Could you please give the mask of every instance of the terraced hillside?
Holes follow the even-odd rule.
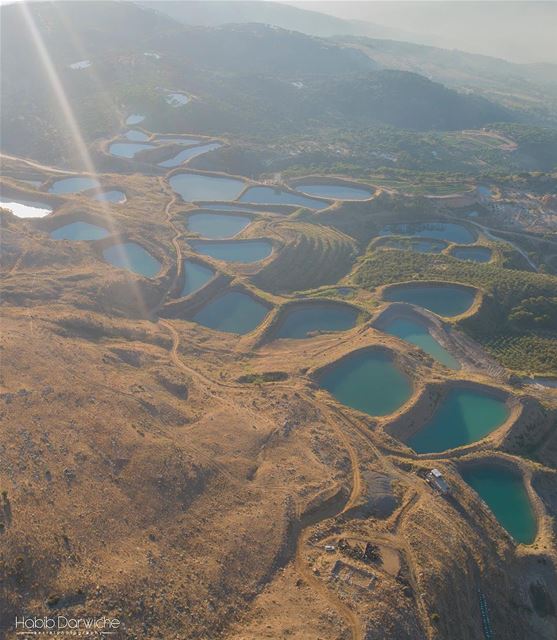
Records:
[[[268,266],[253,277],[253,282],[262,289],[274,293],[285,293],[304,290],[336,282],[349,272],[358,253],[356,243],[349,237],[333,229],[312,223],[284,221],[276,225],[275,230],[285,239],[286,244],[277,258]]]

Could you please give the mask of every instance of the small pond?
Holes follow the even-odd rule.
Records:
[[[197,146],[186,149],[169,159],[158,163],[158,166],[168,168],[175,167],[191,159],[203,154],[217,149],[223,146],[219,143],[209,143],[209,144]]]
[[[314,332],[344,331],[353,328],[356,323],[359,311],[353,307],[345,305],[320,302],[294,305],[285,310],[282,318],[277,326],[274,337],[279,338],[288,338],[301,339],[308,338]]]
[[[115,157],[128,158],[130,159],[143,150],[155,148],[153,144],[147,143],[138,143],[130,142],[126,143],[118,142],[114,142],[109,147],[109,153]]]
[[[422,239],[393,239],[395,238],[387,240],[380,245],[379,248],[383,247],[387,247],[402,250],[408,250],[423,253],[441,253],[447,245],[445,242],[436,240]]]
[[[216,330],[230,333],[243,334],[249,333],[261,323],[268,313],[268,308],[246,293],[235,291],[229,291],[209,302],[197,312],[193,318],[194,321],[207,327]]]
[[[211,280],[215,273],[211,268],[194,261],[185,259],[183,264],[184,276],[184,283],[181,291],[180,296],[186,296],[198,290]]]
[[[381,330],[389,334],[400,338],[417,346],[447,367],[451,369],[459,369],[459,363],[452,355],[433,338],[425,325],[415,320],[401,317],[395,317],[382,326]]]
[[[14,201],[10,198],[2,198],[0,200],[0,208],[4,208],[10,210],[16,217],[23,218],[39,218],[44,217],[51,213],[53,209],[48,205],[38,202],[22,200]]]
[[[129,141],[134,142],[146,142],[150,137],[149,135],[139,130],[128,130],[124,135]]]
[[[98,188],[100,184],[97,179],[86,177],[73,177],[69,178],[64,178],[53,183],[49,189],[49,193],[66,194],[75,193],[94,188]]]
[[[470,261],[480,263],[486,263],[490,261],[492,256],[492,252],[490,248],[478,246],[472,247],[456,247],[452,249],[451,254],[452,256],[461,260]]]
[[[368,199],[373,195],[374,191],[364,187],[359,187],[349,186],[333,183],[303,183],[295,185],[295,189],[308,195],[338,200],[363,200]]]
[[[305,196],[266,186],[255,186],[247,189],[240,198],[240,202],[267,204],[296,205],[314,209],[322,209],[330,206],[331,202],[325,202],[311,198]]]
[[[182,198],[185,202],[206,201],[221,201],[235,200],[244,188],[245,184],[243,180],[232,178],[191,173],[179,173],[169,177],[169,182],[171,186]]]
[[[126,125],[131,126],[137,125],[138,124],[145,120],[145,116],[144,115],[136,114],[131,114],[126,120]]]
[[[106,261],[116,267],[122,268],[141,275],[151,278],[155,276],[159,273],[162,264],[142,247],[138,244],[130,242],[112,245],[103,250],[103,255]]]
[[[384,295],[385,299],[392,302],[404,302],[422,307],[442,316],[451,317],[459,315],[467,311],[473,304],[476,294],[474,289],[447,284],[437,285],[397,285],[385,290]]]
[[[474,233],[464,226],[456,223],[434,222],[424,222],[422,223],[412,223],[390,224],[383,227],[380,232],[380,236],[393,235],[398,235],[430,238],[463,244],[469,244],[475,241],[475,237]]]
[[[407,443],[418,453],[437,453],[475,442],[483,438],[496,429],[506,421],[509,415],[509,409],[504,400],[480,391],[472,389],[458,387],[450,390],[435,412],[431,420],[409,439]]]
[[[54,239],[60,240],[91,241],[100,239],[109,236],[109,231],[104,227],[83,221],[76,221],[60,227],[52,231],[50,235]]]
[[[410,380],[402,371],[398,369],[390,355],[370,350],[365,350],[349,356],[324,371],[319,377],[319,385],[327,390],[341,403],[374,416],[387,415],[397,410],[407,401],[412,392],[412,386]]]
[[[484,185],[478,185],[477,187],[477,191],[482,197],[490,200],[493,194],[492,189]]]
[[[203,255],[209,256],[215,259],[230,262],[235,262],[248,263],[260,261],[268,257],[272,252],[272,245],[269,241],[263,240],[242,240],[215,242],[206,242],[199,240],[194,240],[189,242],[193,250]]]
[[[250,217],[241,215],[212,213],[201,212],[199,213],[194,213],[188,216],[187,225],[188,229],[192,232],[197,233],[202,237],[216,239],[229,238],[234,236],[244,229],[251,221]]]
[[[530,544],[534,541],[537,531],[536,519],[521,473],[496,464],[481,463],[467,466],[461,472],[463,478],[476,492],[488,506],[502,526],[506,529],[518,543]]]
[[[174,107],[178,107],[186,105],[190,100],[189,96],[183,93],[170,93],[165,96],[165,100],[170,106]]]

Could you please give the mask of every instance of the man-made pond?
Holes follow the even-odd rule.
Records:
[[[295,205],[315,209],[322,209],[331,205],[329,202],[325,202],[304,196],[300,194],[291,193],[283,190],[265,186],[255,186],[246,190],[240,198],[240,202],[267,204],[274,204]]]
[[[185,259],[183,264],[184,276],[184,281],[180,296],[186,296],[198,290],[211,280],[215,273],[212,269],[195,261]]]
[[[251,221],[251,217],[232,214],[209,213],[201,212],[199,213],[194,213],[188,216],[187,225],[188,229],[194,233],[198,233],[201,237],[214,239],[229,238],[234,236],[244,229]]]
[[[114,156],[125,158],[132,158],[141,151],[154,148],[154,145],[147,143],[136,143],[130,142],[126,143],[116,142],[109,145],[109,153]]]
[[[16,217],[23,218],[39,218],[44,217],[52,212],[53,209],[49,206],[43,203],[23,200],[15,201],[10,198],[1,197],[0,200],[0,208],[4,208],[10,210]]]
[[[88,177],[73,177],[69,178],[65,178],[54,182],[49,189],[49,193],[64,194],[75,193],[94,188],[98,188],[100,184],[97,179]]]
[[[238,262],[247,263],[256,262],[264,259],[272,253],[272,244],[264,240],[242,240],[215,242],[207,242],[194,240],[189,242],[193,250],[201,254],[209,256],[215,259],[230,262]]]
[[[209,144],[192,147],[185,149],[170,159],[158,163],[158,166],[169,168],[178,166],[183,163],[193,158],[217,149],[223,146],[219,143],[207,143]]]
[[[189,96],[183,93],[170,93],[165,96],[165,100],[170,106],[174,107],[178,107],[186,105],[190,100]]]
[[[340,200],[362,200],[369,199],[373,194],[373,190],[363,187],[348,186],[334,183],[302,183],[296,185],[295,189],[310,196],[317,196],[325,198]]]
[[[169,182],[174,191],[178,193],[184,201],[188,202],[203,201],[223,201],[234,200],[239,196],[245,185],[244,181],[239,179],[219,176],[206,175],[191,173],[179,173],[170,177]]]
[[[435,453],[473,443],[485,437],[505,422],[509,415],[509,409],[503,399],[492,396],[488,393],[464,387],[457,387],[450,390],[435,412],[431,420],[412,436],[408,440],[407,444],[413,448],[417,453]]]
[[[440,253],[447,245],[445,242],[436,240],[424,239],[389,239],[382,243],[379,247],[387,247],[402,250],[409,250],[421,253]]]
[[[393,235],[398,235],[430,238],[463,244],[469,244],[475,241],[475,236],[473,232],[463,225],[455,223],[435,222],[424,222],[422,223],[410,223],[390,224],[383,227],[380,232],[380,236]]]
[[[113,245],[103,250],[103,255],[106,261],[116,267],[122,268],[141,275],[151,278],[155,276],[159,273],[162,264],[150,254],[141,246],[132,242],[127,242]]]
[[[104,227],[83,221],[76,221],[60,227],[51,232],[51,237],[58,240],[65,239],[65,240],[88,241],[97,240],[105,237],[109,235],[109,231]]]
[[[472,247],[456,247],[452,249],[451,254],[452,256],[461,260],[470,261],[480,263],[485,263],[489,262],[492,256],[492,252],[489,247],[474,246]]]
[[[412,387],[410,380],[404,373],[397,368],[390,355],[380,352],[369,350],[365,350],[348,356],[324,371],[319,377],[318,381],[321,387],[327,390],[341,403],[374,416],[386,415],[395,411],[403,405],[411,395]]]
[[[91,61],[87,59],[79,61],[69,64],[69,68],[73,70],[78,70],[87,68],[91,66]]]
[[[459,369],[459,362],[443,347],[433,338],[424,324],[412,319],[400,317],[395,317],[384,324],[380,329],[389,334],[400,338],[417,346],[447,367],[453,369]]]
[[[439,315],[449,317],[460,315],[468,310],[474,302],[476,291],[470,288],[447,284],[437,285],[396,285],[385,290],[384,295],[385,299],[392,302],[404,302],[425,308]]]
[[[134,142],[146,142],[150,137],[149,135],[139,130],[128,130],[124,135],[129,141]]]
[[[352,306],[322,302],[294,304],[285,310],[274,334],[275,338],[290,338],[301,339],[308,338],[311,334],[316,332],[345,331],[355,326],[359,311]]]
[[[488,506],[502,526],[506,529],[518,543],[530,544],[534,541],[537,531],[536,518],[521,474],[502,465],[486,462],[465,466],[461,473],[466,483],[470,485]]]
[[[121,203],[126,201],[126,197],[125,193],[119,190],[109,190],[101,192],[94,196],[94,199],[101,201],[106,201],[114,203]]]
[[[492,189],[484,185],[478,185],[477,187],[477,191],[481,197],[487,199],[491,199],[493,194]]]
[[[199,310],[193,318],[194,321],[207,327],[216,330],[230,333],[245,334],[256,328],[263,320],[269,311],[267,307],[259,302],[251,296],[245,293],[237,291],[229,291],[211,301]]]
[[[145,120],[145,116],[144,115],[136,114],[131,114],[126,120],[126,125],[131,126],[137,125],[138,124]]]

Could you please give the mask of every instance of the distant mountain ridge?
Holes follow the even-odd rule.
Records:
[[[28,5],[86,142],[90,142],[117,131],[120,112],[139,109],[150,117],[153,130],[186,131],[218,135],[231,134],[244,138],[281,136],[330,127],[348,129],[383,124],[414,130],[448,130],[479,127],[493,121],[508,121],[516,118],[512,111],[478,97],[457,92],[416,73],[381,70],[369,52],[345,43],[256,23],[209,27],[184,26],[159,12],[133,3],[67,2]],[[14,153],[21,152],[44,160],[57,156],[68,158],[75,144],[68,136],[68,128],[57,98],[17,4],[0,8],[2,20],[2,149]],[[164,102],[164,88],[182,89],[195,97],[185,109],[173,109]],[[74,71],[69,65],[85,58],[91,59],[91,68]],[[159,54],[156,59],[143,55],[154,50]]]
[[[311,35],[325,37],[348,34],[353,35],[363,35],[381,38],[404,38],[404,31],[363,21],[345,20],[310,9],[296,7],[278,2],[245,0],[236,0],[232,2],[227,0],[182,0],[178,2],[170,0],[152,0],[137,3],[141,6],[148,7],[184,24],[196,26],[207,26],[214,27],[228,24],[259,23],[277,26],[284,29],[298,31]]]

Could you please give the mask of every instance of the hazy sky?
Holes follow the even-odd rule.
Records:
[[[551,62],[557,65],[557,0],[389,0],[308,0],[298,1],[292,0],[284,3],[308,9],[316,10],[349,20],[362,20],[399,29],[402,39],[500,57],[517,62]],[[16,0],[0,0],[0,4],[8,4]]]
[[[518,62],[557,62],[557,1],[523,0],[519,1],[499,0],[458,1],[452,0],[391,0],[343,1],[306,0],[287,2],[295,6],[319,11],[347,19],[357,19],[398,28],[415,36],[415,40],[448,48],[454,48],[501,57]]]

